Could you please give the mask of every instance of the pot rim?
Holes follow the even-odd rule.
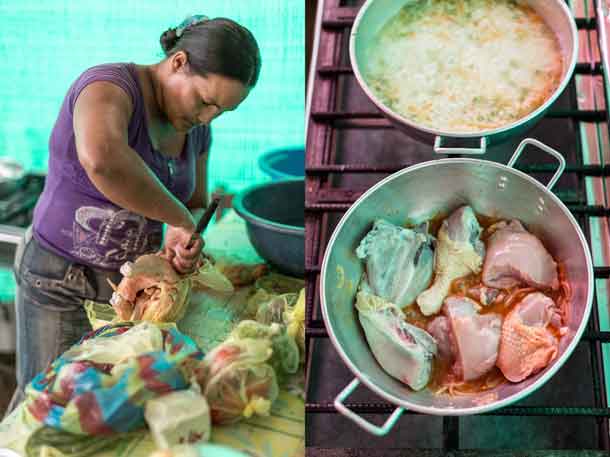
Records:
[[[262,188],[274,187],[281,186],[292,183],[300,182],[304,185],[304,178],[297,178],[295,179],[284,179],[276,181],[265,182],[251,186],[238,193],[234,198],[232,204],[235,211],[249,224],[268,229],[270,228],[275,232],[284,234],[304,236],[305,229],[304,226],[299,226],[284,224],[263,218],[250,211],[244,204],[244,199],[251,193]]]
[[[450,138],[474,138],[494,136],[517,128],[528,123],[546,111],[557,99],[565,89],[571,80],[577,61],[579,43],[576,24],[573,16],[564,2],[560,0],[554,0],[567,18],[570,25],[570,31],[573,42],[573,48],[568,67],[563,79],[553,93],[535,110],[523,117],[511,123],[500,127],[472,132],[454,132],[435,129],[415,122],[397,113],[385,105],[369,88],[368,84],[362,74],[356,56],[356,38],[359,27],[367,11],[376,0],[367,0],[360,9],[355,19],[350,33],[349,44],[349,51],[350,63],[359,85],[366,95],[385,116],[395,122],[432,135]]]
[[[589,320],[592,307],[593,295],[593,266],[591,256],[586,239],[576,220],[560,199],[537,180],[520,171],[502,164],[486,160],[467,158],[449,158],[428,161],[405,168],[385,178],[370,188],[354,202],[342,217],[333,232],[325,251],[320,274],[320,292],[321,309],[326,328],[332,343],[341,358],[356,377],[370,389],[378,395],[391,403],[416,412],[434,415],[443,415],[458,416],[478,414],[499,409],[526,397],[545,384],[563,365],[573,352],[580,340]],[[405,174],[417,171],[424,168],[453,163],[488,166],[498,168],[534,184],[556,203],[576,230],[586,260],[588,280],[586,304],[582,319],[577,330],[565,351],[538,380],[526,388],[512,395],[501,400],[470,408],[441,408],[417,405],[388,393],[376,385],[370,377],[358,369],[351,361],[338,341],[330,324],[326,302],[326,275],[329,259],[337,237],[346,221],[362,202],[374,192],[381,187]]]

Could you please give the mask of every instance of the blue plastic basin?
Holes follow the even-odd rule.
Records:
[[[259,166],[262,170],[274,180],[300,178],[304,177],[305,157],[305,151],[304,147],[295,147],[293,148],[286,148],[270,150],[262,155],[258,160]]]

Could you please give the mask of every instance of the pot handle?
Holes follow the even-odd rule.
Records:
[[[559,161],[559,166],[557,170],[546,186],[547,190],[551,190],[563,172],[566,165],[564,157],[559,152],[543,143],[532,138],[525,138],[519,145],[511,158],[507,164],[508,167],[513,168],[515,163],[521,154],[524,148],[529,144],[537,147],[555,157]]]
[[[347,397],[353,393],[360,383],[358,379],[354,378],[335,399],[334,404],[337,411],[349,419],[368,432],[377,436],[385,436],[394,426],[404,411],[403,407],[397,407],[383,425],[380,427],[369,422],[346,407],[343,403]]]
[[[487,145],[487,137],[480,137],[480,148],[460,148],[442,147],[441,145],[443,136],[436,136],[434,143],[434,151],[439,154],[467,154],[480,155],[485,154]]]

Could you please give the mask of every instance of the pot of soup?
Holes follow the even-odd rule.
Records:
[[[585,328],[591,311],[593,292],[593,268],[587,241],[572,214],[551,190],[566,165],[560,153],[531,138],[522,141],[507,165],[471,158],[450,158],[421,163],[402,170],[382,180],[361,196],[342,217],[331,237],[323,259],[320,284],[322,313],[331,342],[356,378],[334,400],[337,410],[377,436],[388,432],[405,409],[433,415],[469,415],[494,410],[520,400],[546,383],[571,355]],[[398,407],[382,428],[372,424],[345,407],[344,401],[360,383]],[[546,186],[513,166],[526,147],[550,153],[560,162],[556,173]]]
[[[575,22],[566,2],[559,0],[368,0],[359,11],[352,28],[349,46],[351,64],[358,82],[368,97],[394,125],[411,136],[434,145],[435,152],[483,154],[489,145],[526,131],[545,113],[569,83],[577,60],[578,40]]]

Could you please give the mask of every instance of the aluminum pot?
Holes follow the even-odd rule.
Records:
[[[565,167],[565,161],[558,152],[535,140],[525,139],[519,146],[507,165],[478,159],[456,158],[429,161],[401,170],[378,183],[361,196],[345,214],[332,234],[323,260],[320,285],[322,314],[331,340],[341,357],[356,377],[335,399],[337,410],[371,433],[382,435],[389,431],[405,408],[423,413],[439,415],[465,415],[485,412],[506,406],[525,397],[547,382],[572,353],[586,326],[592,306],[593,286],[592,262],[586,239],[573,216],[551,190]],[[365,265],[354,254],[359,242],[370,229],[374,220],[381,217],[400,226],[408,220],[416,223],[425,221],[439,213],[446,213],[468,203],[479,214],[503,218],[518,218],[533,233],[540,238],[556,261],[564,263],[572,292],[567,322],[568,332],[560,341],[558,356],[543,370],[519,383],[506,383],[484,393],[451,397],[434,395],[427,389],[415,392],[386,373],[374,358],[359,323],[354,305],[356,290]],[[346,408],[343,402],[361,382],[384,399],[399,406],[382,427],[375,426]],[[513,168],[514,164],[526,145],[535,146],[555,156],[559,162],[559,168],[546,187],[526,174]]]
[[[527,0],[528,5],[533,8],[553,31],[559,41],[564,63],[563,74],[560,84],[541,106],[529,114],[510,124],[495,128],[468,133],[437,130],[420,124],[395,112],[383,103],[371,90],[362,73],[361,69],[365,68],[369,47],[380,30],[387,21],[398,13],[401,8],[416,0],[367,0],[359,11],[351,31],[349,46],[350,60],[356,79],[368,97],[395,126],[409,135],[421,141],[434,145],[434,150],[439,153],[484,154],[488,145],[498,143],[513,135],[522,134],[534,125],[543,115],[564,90],[571,78],[577,61],[578,45],[578,34],[574,19],[564,0]],[[443,146],[450,139],[472,145],[473,141],[478,147],[449,148]]]

